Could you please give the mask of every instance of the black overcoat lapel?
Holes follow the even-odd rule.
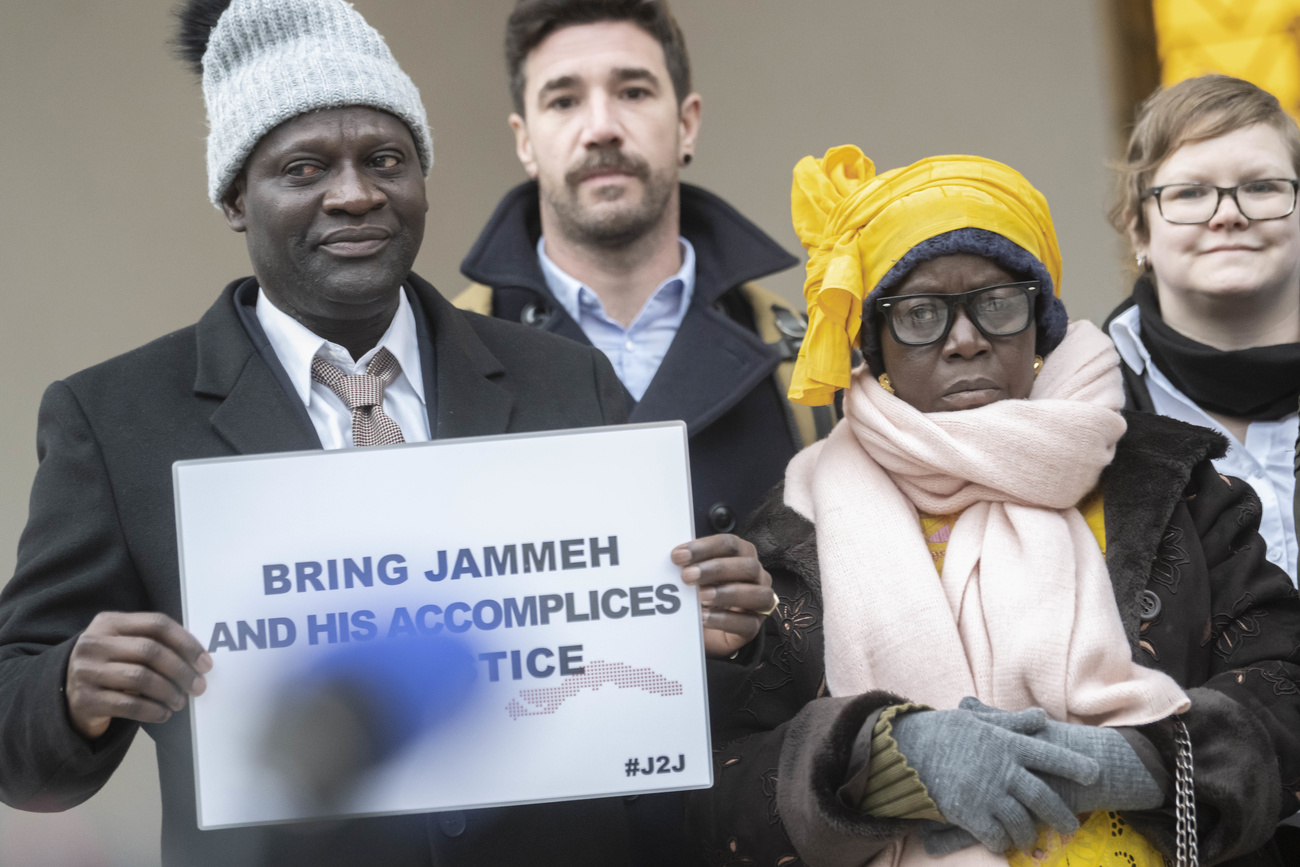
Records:
[[[245,281],[239,280],[229,285],[218,301],[200,320],[196,329],[197,353],[196,394],[217,398],[221,400],[210,418],[215,433],[239,454],[247,454],[318,449],[321,443],[295,395],[287,393],[257,349],[234,309],[234,291]]]
[[[466,314],[457,310],[426,281],[412,273],[408,281],[416,293],[424,313],[433,345],[436,401],[436,419],[431,419],[431,428],[436,439],[500,434],[508,430],[514,399],[499,381],[506,371],[504,367],[485,345],[466,321]]]
[[[695,435],[740,401],[764,379],[770,376],[780,362],[780,357],[755,334],[706,303],[698,294],[692,301],[693,310],[685,317],[659,368],[639,403],[630,412],[629,423],[675,419],[685,420],[690,435]]]
[[[547,289],[547,300],[551,305],[550,316],[544,328],[548,331],[589,346],[593,345],[590,340],[580,326],[559,303]]]

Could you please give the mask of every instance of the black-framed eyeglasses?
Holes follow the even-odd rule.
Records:
[[[956,294],[922,294],[897,296],[879,300],[876,308],[886,321],[893,337],[900,344],[911,346],[924,346],[946,338],[955,319],[955,308],[959,305],[964,307],[970,320],[983,335],[990,338],[1011,336],[1026,330],[1033,321],[1034,301],[1043,288],[1041,281],[1023,281],[980,288]]]
[[[1233,187],[1225,188],[1203,183],[1189,183],[1171,184],[1150,188],[1143,193],[1143,198],[1155,198],[1160,215],[1168,222],[1178,224],[1196,224],[1205,223],[1212,219],[1226,194],[1233,199],[1240,213],[1249,220],[1270,220],[1288,216],[1294,212],[1300,180],[1289,178],[1276,178],[1247,181]]]

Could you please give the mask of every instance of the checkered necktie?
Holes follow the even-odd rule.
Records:
[[[368,364],[365,375],[348,375],[320,356],[313,357],[311,369],[313,379],[331,389],[352,413],[353,444],[358,447],[393,444],[405,442],[400,426],[382,410],[384,389],[395,380],[401,369],[397,359],[385,348],[381,348]]]

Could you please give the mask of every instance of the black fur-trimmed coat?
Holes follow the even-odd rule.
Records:
[[[1268,562],[1257,530],[1261,505],[1247,484],[1218,475],[1209,461],[1227,446],[1219,434],[1168,418],[1134,413],[1103,480],[1107,566],[1135,661],[1168,673],[1188,692],[1193,705],[1183,716],[1193,743],[1201,860],[1204,864],[1281,865],[1270,839],[1277,821],[1300,808],[1300,599],[1284,573]],[[715,742],[715,786],[690,795],[690,833],[709,865],[862,864],[891,840],[912,830],[910,821],[869,817],[841,803],[836,794],[846,775],[851,747],[860,727],[877,711],[904,698],[881,692],[835,698],[826,691],[816,528],[783,504],[783,487],[778,486],[751,519],[745,534],[757,547],[781,600],[760,636],[731,667],[712,672],[710,700]],[[1173,862],[1173,806],[1165,810],[1127,814],[1125,818]],[[1165,720],[1139,729],[1172,774],[1174,752],[1171,723]],[[1143,620],[1143,595],[1148,590],[1160,601],[1158,614]]]

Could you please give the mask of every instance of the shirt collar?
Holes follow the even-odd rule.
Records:
[[[319,355],[340,366],[346,366],[352,357],[346,349],[317,335],[270,302],[259,286],[255,311],[259,322],[295,390],[305,405],[310,403],[312,379],[311,374],[312,359]],[[399,295],[399,306],[389,327],[374,348],[353,363],[353,369],[345,372],[360,372],[380,348],[387,348],[398,361],[403,374],[422,404],[426,403],[414,313],[403,290]]]
[[[1119,355],[1126,365],[1140,376],[1151,363],[1150,354],[1140,338],[1140,310],[1135,304],[1113,319],[1109,326],[1109,333]]]
[[[581,321],[581,311],[584,304],[604,310],[595,292],[564,271],[549,258],[545,251],[545,236],[540,236],[536,248],[538,259],[547,287],[565,310],[575,322]],[[676,273],[662,282],[652,294],[652,298],[674,281],[681,281],[681,297],[679,311],[683,316],[693,296],[696,276],[696,255],[693,246],[685,237],[679,236],[678,240],[682,250],[682,266]]]

